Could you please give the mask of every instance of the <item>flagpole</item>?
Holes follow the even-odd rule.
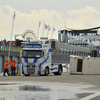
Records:
[[[40,23],[41,22],[39,22],[37,34],[37,41],[38,39],[39,31]]]
[[[12,36],[13,32],[14,22],[15,17],[14,19],[15,15],[15,10],[14,13],[12,24],[11,34],[9,47],[8,58],[8,62],[9,60],[10,53],[11,45]]]
[[[47,37],[48,39],[48,35],[51,28],[50,29],[50,24],[48,27],[47,33]]]
[[[38,39],[39,29],[39,25],[38,27],[37,36],[37,41]]]
[[[55,29],[53,25],[52,31],[51,40],[53,37],[53,31],[55,31]]]
[[[52,27],[52,31],[51,40],[53,36],[53,29]]]
[[[47,32],[47,39],[48,37],[49,29]]]
[[[44,34],[44,28],[43,26],[43,29],[42,38]],[[45,27],[45,22],[44,25]]]

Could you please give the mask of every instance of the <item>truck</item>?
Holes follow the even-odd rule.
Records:
[[[48,39],[43,37],[39,40],[32,40],[32,41],[29,39],[24,43],[25,45],[20,53],[21,63],[22,71],[25,76],[34,75],[32,74],[38,75],[36,74],[41,75],[47,75],[51,73],[54,73],[54,75],[61,75],[63,71],[64,68],[62,67],[65,67],[65,69],[70,70],[70,68],[68,66],[70,62],[70,55],[73,55],[87,57],[88,55],[92,56],[96,53],[93,53],[93,50],[89,48],[83,47],[85,46],[81,47],[83,46],[72,45],[68,43],[63,43],[58,41],[54,39]]]
[[[45,39],[47,40],[40,40],[28,41],[25,43],[24,43],[25,45],[21,51],[20,54],[21,62],[22,72],[25,76],[36,75],[40,75],[40,76],[44,75],[46,76],[51,73],[54,73],[54,75],[61,75],[63,71],[63,67],[66,67],[66,63],[64,62],[62,62],[64,58],[63,55],[60,54],[59,56],[59,53],[57,51],[57,41],[53,40],[49,40]],[[61,62],[58,58],[60,57],[62,61]]]

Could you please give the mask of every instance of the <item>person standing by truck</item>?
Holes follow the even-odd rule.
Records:
[[[16,64],[19,60],[15,61],[14,59],[12,63],[11,63],[12,75],[14,75],[15,76]]]
[[[9,64],[7,60],[6,61],[4,67],[4,72],[3,76],[7,76],[5,75],[6,71],[9,77],[10,76],[9,71],[8,64]]]

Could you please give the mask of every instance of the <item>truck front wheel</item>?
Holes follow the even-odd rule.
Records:
[[[45,69],[45,76],[48,76],[49,72],[49,70],[47,66]]]
[[[30,76],[30,74],[23,74],[26,76]]]

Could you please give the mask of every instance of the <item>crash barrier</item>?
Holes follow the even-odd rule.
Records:
[[[22,51],[22,48],[21,47],[11,46],[11,47],[10,51],[13,52],[20,52],[21,49]],[[0,45],[0,51],[9,51],[9,46],[7,45]]]

